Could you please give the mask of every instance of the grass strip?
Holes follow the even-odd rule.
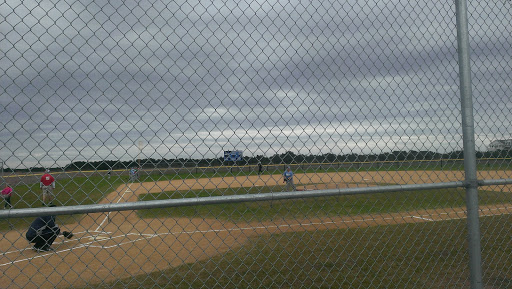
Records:
[[[88,288],[286,288],[468,288],[469,284],[466,220],[453,220],[449,221],[390,225],[350,229],[344,229],[264,235],[252,238],[241,247],[210,259],[133,277],[95,286],[89,283]],[[512,219],[509,215],[482,218],[482,248],[484,280],[486,286],[508,288],[512,286],[512,273],[509,269],[512,265],[512,259],[508,258],[512,250],[509,245]],[[496,234],[499,229],[502,233]]]
[[[357,195],[313,198],[290,200],[271,201],[184,207],[141,210],[136,213],[142,218],[165,218],[170,217],[205,218],[220,219],[238,222],[271,220],[279,218],[307,218],[313,216],[339,216],[425,210],[427,209],[465,207],[465,190],[461,188],[453,189],[433,190]],[[171,199],[174,198],[189,198],[241,194],[269,193],[273,191],[281,191],[281,186],[266,187],[238,188],[206,190],[144,194],[139,196],[140,201]],[[503,193],[492,191],[479,191],[480,203],[482,205],[510,202],[510,193]]]
[[[119,186],[128,181],[127,177],[121,177],[108,179],[102,176],[94,176],[92,177],[79,177],[58,179],[56,185],[54,203],[58,206],[63,206],[84,205],[98,203],[108,193],[115,190]],[[41,190],[38,184],[22,184],[14,187],[14,193],[12,198],[12,202],[15,208],[29,208],[42,207],[41,196]],[[0,231],[11,229],[26,229],[34,218],[17,218],[15,219],[6,219],[0,220]],[[65,224],[75,222],[81,216],[59,216],[57,220],[59,224]]]

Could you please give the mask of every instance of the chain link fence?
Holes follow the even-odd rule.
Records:
[[[0,67],[1,99],[0,154],[3,203],[0,213],[1,288],[494,288],[512,287],[510,254],[511,220],[511,95],[511,5],[509,1],[269,1],[48,1],[0,1]]]

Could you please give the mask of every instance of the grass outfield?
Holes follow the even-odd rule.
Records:
[[[115,190],[121,185],[129,183],[129,176],[120,176],[108,178],[101,176],[66,178],[58,176],[57,179],[56,188],[54,192],[56,198],[54,202],[57,206],[69,206],[94,204],[98,203],[108,194]],[[43,207],[41,200],[41,190],[38,183],[21,184],[14,187],[14,192],[11,201],[15,209]],[[0,231],[15,229],[25,230],[33,220],[33,218],[19,218],[15,219],[0,220]],[[57,218],[58,224],[64,224],[76,222],[80,215],[70,216],[64,215]],[[140,180],[143,182],[152,182],[158,180],[163,177],[160,175],[147,175]],[[168,179],[172,176],[162,176]],[[0,203],[2,209],[4,204]]]
[[[247,241],[245,246],[207,260],[120,280],[95,287],[90,283],[86,288],[289,288],[410,288],[469,288],[469,283],[466,220],[447,221],[379,226],[366,228],[287,233],[254,237]],[[484,284],[493,288],[510,288],[512,284],[512,266],[510,241],[512,226],[512,217],[508,215],[481,218]],[[496,235],[496,229],[502,233]]]
[[[361,164],[355,163],[348,166],[339,164],[334,164],[330,167],[319,167],[316,165],[310,165],[306,163],[302,164],[292,164],[292,169],[294,174],[313,173],[321,174],[324,173],[337,173],[358,172],[363,173],[377,171],[441,171],[464,171],[464,166],[462,160],[455,163],[447,162],[447,164],[442,165],[437,161],[432,162],[410,163],[406,161],[400,162],[392,162],[372,165],[368,164]],[[232,172],[224,171],[220,172],[215,170],[215,167],[195,167],[185,168],[186,171],[176,174],[151,173],[148,177],[154,181],[165,180],[188,179],[240,176],[244,176],[257,175],[256,169],[248,169],[247,166],[234,166],[230,167]],[[488,171],[506,171],[512,169],[512,162],[510,163],[501,163],[477,164],[477,170],[481,172]],[[282,166],[282,168],[266,170],[262,174],[283,174],[286,165],[282,165],[271,165],[274,166]],[[400,166],[395,163],[402,163]]]
[[[56,197],[54,203],[59,206],[65,206],[82,205],[98,203],[105,195],[115,190],[119,186],[128,181],[128,177],[113,178],[109,179],[99,176],[93,177],[81,177],[65,179],[58,179],[54,193]],[[15,208],[29,208],[42,207],[41,196],[41,190],[38,184],[25,184],[14,187],[14,193],[12,197],[12,202]],[[25,230],[34,218],[18,218],[14,219],[0,220],[0,231],[12,229],[20,229]],[[77,216],[59,216],[57,220],[59,224],[71,223],[76,221]]]
[[[147,210],[138,212],[141,217],[148,218],[176,216],[229,218],[233,220],[246,220],[248,215],[261,220],[287,216],[293,217],[304,216],[309,210],[316,211],[320,208],[324,208],[325,215],[349,215],[365,213],[406,211],[407,210],[465,206],[465,189],[450,189],[452,190],[406,192],[400,192],[388,194],[375,194],[360,196],[333,197],[313,202],[306,200],[301,200],[260,203],[246,203],[210,206]],[[92,204],[97,203],[108,194],[121,185],[129,182],[128,176],[113,177],[109,179],[103,176],[64,178],[57,180],[56,197],[56,204],[66,206]],[[209,196],[279,192],[283,190],[281,186],[269,187],[224,189],[146,194],[140,197],[140,201],[174,198],[186,198],[202,196]],[[26,208],[41,207],[39,184],[23,184],[15,187],[12,199],[15,208]],[[510,202],[509,194],[479,190],[480,204],[506,203]],[[32,220],[22,219],[0,220],[0,231],[15,229],[25,229]],[[192,175],[165,175],[153,174],[144,176],[140,181],[145,182],[179,179],[183,179]],[[80,216],[59,216],[58,221],[62,224],[74,222]],[[293,206],[276,206],[281,202],[293,203]],[[213,174],[212,176],[221,177],[227,175]],[[203,173],[194,177],[206,177]],[[405,200],[403,196],[413,196]]]
[[[141,218],[194,217],[221,219],[238,222],[292,218],[301,218],[315,216],[337,216],[356,215],[374,213],[387,213],[428,209],[459,207],[465,207],[465,188],[417,191],[343,196],[273,201],[197,206],[143,210],[137,212]],[[222,189],[144,194],[139,196],[139,201],[160,200],[172,198],[192,198],[210,196],[279,192],[283,190],[281,186],[269,187]],[[480,205],[485,205],[511,202],[511,194],[492,191],[484,191],[479,191]]]
[[[406,224],[384,225],[368,228],[344,229],[262,235],[250,239],[241,247],[207,260],[101,285],[95,288],[151,288],[155,287],[168,288],[295,288],[300,286],[334,288],[469,288],[466,220]],[[195,217],[225,219],[231,221],[248,222],[257,220],[311,218],[323,216],[358,215],[372,213],[382,213],[465,206],[465,190],[461,188],[432,191],[419,191],[304,199],[299,200],[233,204],[148,210],[141,210],[137,213],[144,218]],[[486,284],[499,284],[500,288],[507,288],[512,286],[509,256],[511,252],[510,246],[512,219],[509,215],[481,218],[483,239],[484,273]],[[127,178],[113,178],[93,177],[59,180],[57,192],[58,205],[71,205],[96,203],[120,185],[128,182]],[[269,187],[205,190],[141,195],[140,200],[148,200],[219,195],[263,193],[282,190],[281,186]],[[22,196],[22,201],[13,199],[17,207],[40,207],[40,189],[35,185],[14,188],[18,196]],[[510,193],[479,190],[480,204],[511,203]],[[79,216],[58,216],[59,223],[75,222]],[[21,230],[25,230],[30,220],[21,220],[17,225]],[[8,220],[0,220],[0,224],[6,228]],[[156,181],[155,176],[141,181]],[[91,283],[86,288],[94,288]]]

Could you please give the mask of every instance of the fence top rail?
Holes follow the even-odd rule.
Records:
[[[283,192],[237,195],[174,199],[116,203],[86,205],[54,207],[27,208],[7,210],[0,211],[0,219],[4,219],[53,215],[66,215],[120,211],[148,209],[191,206],[236,203],[266,201],[320,197],[351,195],[356,195],[382,193],[388,193],[410,191],[464,187],[465,183],[461,181],[450,182],[426,184],[400,185],[381,186],[358,188],[345,188],[303,191]],[[512,179],[508,181],[512,184]]]

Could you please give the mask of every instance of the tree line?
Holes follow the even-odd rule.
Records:
[[[457,151],[446,153],[440,153],[429,151],[401,151],[385,152],[378,154],[348,154],[340,155],[329,153],[317,155],[309,155],[299,154],[289,151],[271,156],[262,156],[246,157],[245,155],[241,161],[233,162],[225,162],[223,157],[195,159],[190,158],[160,159],[149,158],[137,160],[124,161],[118,160],[90,161],[77,161],[62,167],[53,167],[52,169],[68,171],[87,170],[110,170],[125,169],[133,167],[152,168],[176,168],[206,166],[219,166],[226,165],[231,166],[254,165],[260,164],[265,165],[288,164],[315,163],[357,162],[398,161],[408,161],[445,160],[464,159],[463,151]],[[512,150],[505,150],[507,151],[477,152],[477,159],[486,158],[512,158]],[[45,167],[33,167],[26,169],[18,169],[4,168],[4,172],[25,171],[30,171],[35,172],[44,171]]]

